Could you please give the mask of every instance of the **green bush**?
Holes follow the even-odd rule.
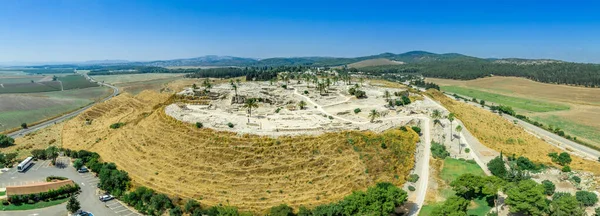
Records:
[[[414,131],[419,134],[421,134],[421,128],[416,126],[412,126],[414,127],[411,127],[413,131]]]
[[[465,148],[465,153],[470,153],[470,149],[469,148]]]
[[[413,186],[408,186],[408,190],[410,191],[414,191],[417,189]]]
[[[355,108],[354,111],[355,114],[357,114],[361,112],[361,109],[359,108]],[[599,158],[599,160],[600,160],[600,159]]]
[[[272,207],[268,215],[271,216],[294,216],[293,209],[285,204],[280,204],[282,205]]]
[[[46,182],[50,182],[54,180],[66,180],[69,178],[58,176],[50,176],[46,177]]]
[[[200,122],[196,122],[195,125],[197,128],[203,128],[203,124]]]
[[[2,204],[5,205],[5,206],[11,204],[7,201],[9,200],[2,200]]]
[[[233,128],[234,126],[234,124],[230,122],[228,124],[227,122],[227,126],[230,128]]]
[[[581,178],[577,176],[573,176],[572,178],[574,182],[579,183],[577,184],[581,183]]]
[[[502,155],[493,159],[487,164],[488,168],[493,175],[498,177],[502,178],[506,177],[507,173],[507,170],[504,162],[502,159]]]
[[[119,122],[117,123],[111,124],[110,127],[112,129],[117,129],[125,125],[125,123]]]
[[[592,206],[596,204],[598,202],[598,198],[596,194],[592,192],[584,191],[577,191],[576,194],[576,199],[585,206]]]
[[[449,152],[447,151],[445,146],[436,142],[431,141],[431,152],[433,157],[439,159],[444,159],[449,156]]]
[[[419,180],[419,176],[416,174],[413,174],[409,175],[409,176],[407,180],[410,182],[414,183],[418,181]]]
[[[560,170],[563,172],[571,172],[571,168],[569,166],[565,166]]]
[[[554,194],[555,190],[555,184],[548,180],[544,180],[541,182],[545,190],[545,194],[549,196],[553,194]]]
[[[14,139],[10,137],[3,134],[0,134],[0,147],[6,147],[10,146],[14,144]]]

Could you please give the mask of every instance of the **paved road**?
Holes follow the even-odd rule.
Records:
[[[511,122],[517,121],[517,123],[521,126],[528,132],[532,134],[545,140],[546,142],[563,149],[567,147],[574,150],[578,154],[583,157],[586,157],[591,160],[597,160],[600,156],[600,151],[598,151],[588,147],[572,141],[553,133],[529,123],[509,115],[501,115],[503,117]],[[481,105],[469,101],[467,103],[481,108]],[[491,112],[490,108],[486,106],[484,109]],[[459,95],[468,99],[472,99],[466,96]],[[449,97],[453,98],[455,97],[445,94]]]
[[[22,129],[8,134],[9,137],[15,138],[23,136],[27,134],[49,126],[69,119],[76,116],[91,107],[98,102],[95,102],[80,109],[51,120],[32,126],[26,129]],[[98,84],[103,85],[109,87],[113,89],[113,93],[99,102],[103,102],[112,98],[119,94],[119,89],[116,87],[108,84],[102,83]],[[86,74],[82,75],[93,82],[97,82],[94,80]]]
[[[97,216],[111,215],[126,216],[135,216],[140,214],[131,211],[116,200],[114,200],[104,203],[98,200],[99,192],[96,186],[100,180],[91,173],[78,173],[70,164],[70,158],[62,157],[57,160],[57,164],[65,164],[61,167],[57,167],[50,164],[50,161],[38,161],[24,173],[16,172],[15,168],[10,169],[0,175],[0,187],[3,188],[7,186],[24,185],[39,182],[45,182],[46,177],[52,175],[67,177],[72,180],[80,186],[82,190],[78,197],[82,210],[91,212]],[[45,208],[25,211],[0,211],[0,216],[63,216],[67,215],[66,203]]]

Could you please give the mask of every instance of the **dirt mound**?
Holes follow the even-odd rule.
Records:
[[[232,205],[244,210],[263,212],[273,206],[285,203],[295,207],[302,205],[311,206],[339,200],[354,190],[364,189],[381,181],[388,181],[398,185],[403,184],[407,175],[414,164],[414,154],[418,137],[414,131],[394,129],[381,133],[351,131],[325,134],[318,136],[301,136],[272,138],[254,135],[238,135],[234,133],[195,128],[192,124],[181,122],[165,114],[164,107],[171,102],[167,95],[150,92],[143,92],[135,97],[125,94],[98,105],[65,124],[63,132],[63,144],[65,148],[93,150],[99,153],[105,161],[115,162],[118,166],[128,172],[135,184],[149,187],[161,192],[180,197],[197,199],[204,205]],[[118,129],[109,129],[110,124],[123,121],[124,126]],[[86,124],[86,119],[92,120],[92,124]]]

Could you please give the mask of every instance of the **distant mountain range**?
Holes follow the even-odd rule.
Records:
[[[81,62],[41,63],[36,64],[34,63],[27,64],[21,61],[17,64],[3,63],[3,65],[23,66],[24,65],[80,65],[128,65],[145,66],[168,67],[199,66],[212,66],[216,67],[231,66],[245,67],[248,66],[274,66],[293,65],[314,66],[318,67],[325,66],[343,66],[367,60],[373,60],[378,59],[378,61],[369,61],[375,62],[379,65],[385,64],[383,60],[389,60],[390,64],[404,63],[408,64],[415,63],[440,62],[447,61],[484,62],[509,63],[520,64],[534,64],[539,63],[562,62],[557,60],[543,60],[508,58],[504,59],[480,58],[454,53],[439,54],[423,51],[411,51],[399,54],[389,53],[351,58],[335,57],[281,57],[261,59],[226,56],[209,55],[200,57],[192,58],[167,60],[147,61],[146,62],[121,60],[101,60]],[[356,65],[377,66],[368,64],[354,64]]]
[[[283,57],[260,59],[235,57],[229,56],[216,56],[212,55],[194,58],[156,61],[146,62],[137,62],[136,64],[147,66],[170,67],[181,66],[274,66],[293,65],[314,66],[318,67],[325,66],[342,66],[368,60],[383,59],[389,60],[390,64],[404,63],[408,64],[415,63],[440,62],[447,61],[482,62],[512,63],[519,64],[532,64],[539,63],[562,62],[557,60],[545,60],[523,59],[510,58],[504,59],[488,59],[480,58],[454,53],[439,54],[423,51],[412,51],[399,54],[389,53],[351,58],[333,57]],[[374,61],[382,64],[386,61]]]

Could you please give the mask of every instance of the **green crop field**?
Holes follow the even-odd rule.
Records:
[[[543,116],[535,116],[531,118],[537,121],[541,122],[546,125],[550,125],[554,127],[558,127],[564,131],[572,136],[576,136],[579,139],[583,138],[593,143],[600,143],[600,134],[595,127],[585,125],[572,121],[567,118],[561,117],[554,115],[545,115]]]
[[[481,176],[485,176],[485,174],[481,168],[477,164],[455,159],[449,158],[444,159],[444,164],[443,168],[440,173],[440,177],[448,184],[453,181],[461,175],[469,173],[475,175]],[[491,207],[487,205],[485,198],[475,199],[468,209],[468,215],[486,215],[490,211]],[[435,207],[440,206],[443,202],[435,203],[424,205],[420,211],[419,215],[430,215]],[[454,195],[454,191],[450,188],[445,188],[440,190],[440,195],[445,198],[447,198]]]
[[[49,82],[31,83],[32,82],[24,83],[20,83],[4,84],[0,85],[0,94],[11,93],[30,93],[41,92],[56,91],[60,91],[61,89],[60,82],[50,81]]]
[[[112,93],[111,89],[104,87],[91,87],[93,88],[78,89],[59,91],[38,93],[20,94],[4,94],[0,95],[0,121],[0,131],[3,131],[18,127],[23,123],[31,123],[56,116],[61,114],[84,106],[96,100],[102,99]]]
[[[509,96],[482,91],[474,89],[455,86],[441,86],[442,90],[445,91],[478,99],[478,100],[482,99],[488,102],[492,102],[498,104],[510,106],[516,109],[528,111],[533,112],[544,112],[566,110],[570,108],[569,106],[555,103],[546,102],[523,98]]]
[[[60,81],[61,81],[65,90],[70,89],[86,88],[91,87],[96,87],[99,85],[95,83],[93,83],[85,79],[85,77],[78,75],[68,75],[70,76],[58,77],[59,82]]]
[[[32,79],[35,83],[36,82],[44,77],[42,76],[21,76],[17,77],[13,77],[7,78],[0,77],[0,83],[4,84],[23,83],[31,83]]]

